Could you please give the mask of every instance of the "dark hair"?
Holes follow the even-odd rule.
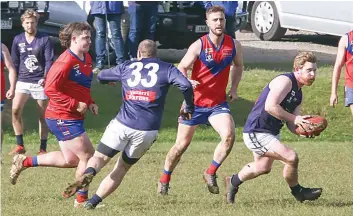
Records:
[[[92,28],[91,27],[87,22],[73,22],[66,25],[60,30],[59,37],[61,44],[64,48],[69,48],[71,44],[71,39],[73,35],[77,36],[81,35],[84,31],[91,31]]]

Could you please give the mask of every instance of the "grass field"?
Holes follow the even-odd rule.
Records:
[[[236,145],[228,158],[218,172],[222,195],[210,195],[202,181],[202,174],[211,161],[214,149],[219,138],[212,128],[203,126],[199,128],[190,147],[172,176],[170,193],[169,197],[159,197],[156,193],[157,182],[164,163],[165,155],[175,140],[176,126],[176,118],[182,99],[181,92],[171,88],[165,109],[164,117],[159,139],[149,151],[126,177],[119,189],[104,201],[105,207],[91,212],[73,208],[73,199],[65,200],[61,198],[61,192],[69,181],[73,181],[74,169],[35,168],[24,171],[21,175],[16,186],[11,186],[8,180],[11,158],[7,154],[15,142],[10,122],[9,103],[6,108],[4,128],[5,134],[4,156],[1,171],[2,215],[176,215],[319,215],[353,215],[352,182],[352,134],[353,124],[349,109],[342,107],[343,88],[340,87],[340,103],[336,110],[328,107],[330,92],[330,74],[333,68],[329,66],[320,66],[317,80],[312,87],[304,88],[304,114],[322,114],[329,120],[329,127],[318,137],[312,140],[297,137],[284,130],[282,134],[282,139],[298,152],[300,159],[300,181],[303,186],[324,187],[323,197],[314,202],[297,203],[291,195],[290,191],[282,177],[282,163],[275,163],[272,173],[241,185],[236,205],[230,206],[224,203],[223,177],[239,170],[243,165],[251,160],[252,156],[241,141],[241,131],[253,103],[266,83],[282,71],[290,71],[290,64],[247,64],[239,89],[240,100],[230,105],[237,125],[237,138]],[[99,85],[95,83],[92,88],[93,96],[100,108],[99,117],[87,116],[86,126],[89,135],[94,143],[98,142],[106,126],[118,110],[121,103],[121,90],[117,88]],[[25,142],[28,154],[37,153],[39,146],[35,105],[32,101],[25,106],[24,121],[26,129]],[[111,162],[97,176],[92,184],[90,195],[97,189],[99,183],[115,164]],[[48,150],[56,150],[58,146],[53,136],[50,136]]]

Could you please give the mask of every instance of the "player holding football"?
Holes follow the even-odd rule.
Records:
[[[158,183],[158,192],[162,195],[167,195],[172,172],[191,142],[194,133],[198,125],[203,124],[210,124],[220,136],[221,140],[217,146],[214,153],[212,162],[202,176],[207,184],[209,192],[215,194],[219,194],[219,189],[216,179],[216,171],[231,151],[235,138],[235,125],[227,103],[227,99],[226,90],[229,78],[229,73],[231,73],[231,87],[228,95],[231,103],[238,97],[237,92],[238,85],[241,79],[243,68],[242,48],[240,43],[230,36],[223,33],[225,28],[225,17],[223,7],[217,6],[212,6],[206,10],[206,22],[210,30],[208,34],[203,36],[192,44],[178,66],[178,68],[186,77],[188,68],[192,68],[192,72],[191,79],[194,84],[198,84],[194,90],[195,98],[195,111],[192,120],[179,120],[178,131],[175,144],[168,153],[166,159],[163,172]]]
[[[97,191],[87,203],[85,209],[93,209],[105,198],[114,191],[115,191],[132,165],[136,163],[147,151],[156,140],[161,123],[166,96],[170,85],[178,87],[183,93],[186,105],[180,112],[181,116],[185,119],[191,119],[194,108],[193,97],[193,89],[191,84],[185,76],[172,64],[163,62],[156,58],[157,52],[156,42],[150,40],[144,40],[139,44],[138,51],[138,60],[128,61],[112,69],[103,70],[98,76],[98,80],[104,83],[122,81],[123,103],[119,113],[110,123],[107,127],[104,133],[93,157],[89,160],[85,174],[83,179],[70,185],[64,192],[67,196],[71,196],[80,188],[89,184],[93,178],[108,162],[113,157],[119,152],[123,152],[113,170],[101,183]]]
[[[88,109],[94,115],[98,115],[98,107],[94,103],[90,93],[90,89],[93,76],[92,67],[92,59],[88,53],[91,42],[91,26],[87,23],[74,22],[67,25],[61,31],[59,36],[62,46],[68,49],[58,57],[48,73],[45,84],[45,92],[50,100],[45,115],[49,128],[56,137],[59,143],[61,150],[33,157],[27,157],[21,154],[14,155],[12,166],[10,173],[11,183],[16,184],[17,178],[25,168],[41,166],[64,168],[76,168],[76,178],[78,179],[82,176],[87,164],[88,160],[93,156],[94,148],[85,131],[84,124],[85,115]],[[88,199],[88,191],[86,187],[77,192],[74,206],[78,207]]]
[[[243,130],[243,137],[245,145],[253,152],[254,161],[245,165],[241,171],[231,177],[226,177],[225,181],[227,189],[227,203],[234,203],[236,195],[241,184],[246,181],[257,177],[264,174],[268,174],[271,170],[274,160],[280,160],[285,164],[283,172],[283,176],[290,188],[292,194],[298,201],[313,200],[319,198],[322,192],[322,188],[304,188],[298,182],[298,165],[299,159],[297,153],[292,149],[281,142],[279,137],[280,131],[285,121],[287,126],[291,132],[296,134],[296,126],[306,126],[311,123],[305,119],[309,116],[300,116],[300,110],[303,98],[301,88],[304,86],[311,86],[315,79],[317,67],[317,60],[313,53],[309,52],[302,52],[295,57],[293,66],[294,72],[280,75],[273,79],[262,91],[252,110],[249,115]]]
[[[351,31],[346,34],[342,36],[339,42],[337,55],[332,77],[332,88],[330,100],[330,106],[334,107],[337,105],[338,101],[337,89],[343,65],[345,65],[345,77],[344,88],[345,106],[350,108],[353,116],[353,31]]]
[[[16,82],[16,75],[17,77],[16,71],[13,64],[10,53],[8,49],[5,45],[1,43],[1,47],[0,51],[1,57],[1,69],[0,67],[1,73],[1,124],[2,124],[3,114],[4,105],[5,103],[5,99],[12,99],[14,95]],[[4,71],[5,67],[8,69],[9,73],[10,89],[6,92],[5,74]],[[1,126],[1,137],[0,154],[2,154],[3,133],[2,126],[2,125]]]
[[[30,9],[25,11],[21,18],[23,28],[25,32],[18,35],[14,38],[11,52],[13,63],[18,74],[15,92],[15,96],[12,103],[12,122],[17,142],[17,146],[8,155],[13,155],[18,153],[23,154],[26,152],[23,139],[23,130],[22,115],[23,109],[30,96],[37,102],[39,118],[40,149],[39,154],[46,153],[48,133],[48,128],[44,116],[45,110],[47,106],[47,97],[44,92],[44,80],[53,62],[54,56],[54,51],[49,36],[38,31],[37,27],[39,15],[36,11]]]

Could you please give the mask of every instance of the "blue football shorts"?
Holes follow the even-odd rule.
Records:
[[[344,88],[345,92],[344,90],[345,106],[348,107],[353,104],[353,89],[346,86]]]
[[[209,120],[208,122],[209,117],[219,114],[224,113],[232,114],[230,112],[230,110],[227,102],[224,102],[224,103],[217,105],[213,107],[203,107],[195,106],[195,110],[194,112],[191,120],[183,120],[180,116],[178,120],[179,123],[191,126],[199,125],[204,124],[209,125]]]
[[[53,134],[54,134],[58,141],[66,141],[71,140],[79,136],[85,132],[84,126],[84,120],[70,120],[50,119],[46,118],[46,122],[49,128]]]

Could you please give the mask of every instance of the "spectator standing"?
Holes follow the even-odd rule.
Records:
[[[137,58],[137,49],[140,42],[145,39],[155,40],[155,36],[156,26],[158,11],[158,1],[129,1],[129,5],[128,10],[130,17],[130,28],[129,32],[128,39],[129,59],[133,59]]]
[[[122,38],[121,29],[121,16],[124,12],[123,1],[90,1],[91,9],[91,13],[94,17],[95,26],[96,32],[95,46],[96,58],[96,66],[94,70],[95,73],[104,68],[105,56],[110,54],[106,52],[107,21],[108,20],[110,29],[112,36],[112,43],[113,41],[116,57],[116,65],[120,64],[124,62],[124,43]]]

